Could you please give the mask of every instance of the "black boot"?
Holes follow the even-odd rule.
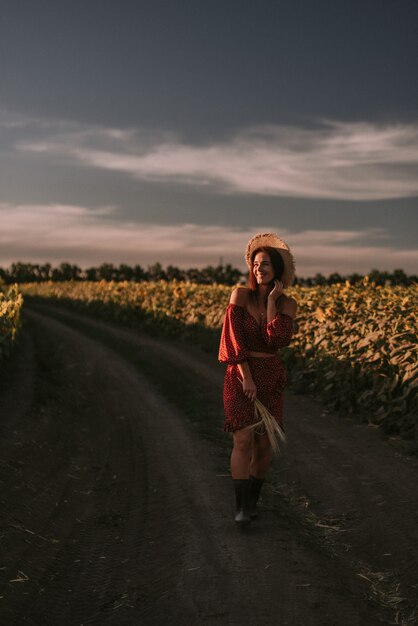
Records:
[[[233,479],[235,493],[236,499],[236,510],[235,521],[239,526],[243,527],[247,526],[250,522],[250,518],[248,508],[249,479]]]
[[[256,519],[258,516],[257,504],[260,494],[264,479],[259,479],[255,477],[250,475],[248,492],[249,498],[249,514],[251,519]]]

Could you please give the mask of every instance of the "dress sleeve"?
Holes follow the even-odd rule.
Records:
[[[245,346],[243,328],[245,309],[239,305],[229,304],[227,308],[222,329],[219,350],[218,361],[234,365],[242,362],[246,360],[248,356],[248,352]]]
[[[263,330],[263,336],[266,343],[270,348],[279,349],[289,345],[293,334],[293,318],[285,313],[277,313],[274,319],[266,324]]]

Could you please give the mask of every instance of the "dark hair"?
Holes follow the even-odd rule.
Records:
[[[251,257],[251,268],[249,272],[249,286],[252,291],[256,291],[257,287],[257,283],[253,271],[254,259],[257,253],[264,252],[268,254],[273,268],[275,280],[281,280],[285,268],[283,259],[279,251],[272,247],[267,246],[263,246],[256,249],[252,252]]]

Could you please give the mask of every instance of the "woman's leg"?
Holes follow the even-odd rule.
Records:
[[[231,456],[231,473],[234,487],[236,503],[236,510],[235,521],[240,527],[245,527],[250,523],[249,502],[249,473],[253,442],[254,437],[253,432],[247,429],[241,429],[233,433],[234,444]]]
[[[236,431],[233,434],[234,443],[231,458],[231,474],[233,479],[249,479],[251,458],[253,447],[254,436],[253,431],[244,428]]]
[[[272,455],[272,450],[267,434],[260,435],[256,433],[254,435],[254,442],[252,452],[252,456],[250,464],[250,472],[251,476],[261,479],[265,478],[268,472],[270,466]]]
[[[250,478],[248,488],[248,512],[251,519],[256,519],[258,516],[257,504],[259,499],[262,487],[270,465],[272,452],[270,443],[266,434],[262,435],[255,434],[254,439],[253,452],[250,467]]]

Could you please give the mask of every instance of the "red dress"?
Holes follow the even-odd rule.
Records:
[[[257,391],[257,397],[283,427],[283,392],[286,381],[286,370],[277,353],[278,349],[289,345],[293,332],[293,318],[285,313],[278,313],[274,319],[260,327],[256,320],[244,307],[234,304],[228,304],[222,330],[218,360],[228,364],[225,376],[223,394],[225,415],[224,432],[232,432],[255,422],[254,405],[244,394],[238,364],[244,361],[248,362]],[[247,354],[251,351],[276,354],[276,357],[252,357]]]

